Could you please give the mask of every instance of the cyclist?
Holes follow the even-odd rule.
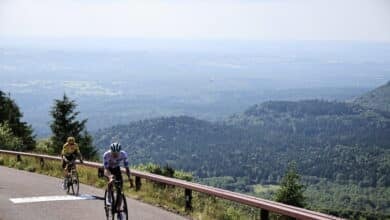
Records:
[[[103,156],[104,174],[108,179],[109,180],[108,185],[108,190],[112,191],[112,184],[114,180],[116,180],[120,181],[121,186],[123,186],[123,181],[120,168],[120,163],[123,162],[124,168],[125,166],[127,176],[130,183],[130,187],[133,187],[133,183],[130,177],[130,171],[129,166],[128,157],[126,152],[121,150],[121,144],[116,142],[110,145],[110,150],[106,151]],[[109,201],[111,201],[111,198],[109,198]]]
[[[63,188],[66,189],[66,178],[69,174],[68,173],[68,169],[67,165],[70,163],[74,163],[78,156],[80,163],[83,163],[82,155],[81,155],[78,144],[75,142],[75,138],[73,137],[69,137],[68,136],[67,141],[63,146],[61,154],[62,160],[62,167],[64,170],[64,177]]]

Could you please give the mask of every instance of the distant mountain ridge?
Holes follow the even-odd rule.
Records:
[[[384,111],[389,111],[390,113],[390,81],[386,84],[381,86],[371,91],[370,91],[354,100],[354,103],[368,108],[376,109]]]

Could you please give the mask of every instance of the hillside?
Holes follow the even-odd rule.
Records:
[[[325,178],[342,183],[351,181],[362,186],[390,186],[390,164],[386,158],[390,158],[390,114],[368,109],[352,104],[314,100],[296,102],[267,102],[250,108],[242,114],[232,116],[223,122],[213,123],[185,116],[160,118],[140,121],[99,131],[95,135],[96,144],[101,147],[108,146],[112,140],[120,140],[128,151],[132,162],[136,164],[150,161],[162,164],[167,163],[178,168],[193,172],[199,178],[222,176],[231,176],[244,183],[251,184],[261,183],[272,184],[277,183],[283,174],[288,162],[294,160],[298,162],[298,167],[303,175],[319,178]],[[246,191],[245,187],[239,190]]]
[[[373,90],[368,92],[354,100],[354,103],[368,108],[376,109],[384,111],[390,111],[390,80],[388,83]]]

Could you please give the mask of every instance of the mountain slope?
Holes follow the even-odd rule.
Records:
[[[231,176],[246,184],[267,183],[277,183],[283,174],[288,162],[293,160],[297,161],[298,167],[303,175],[318,178],[325,178],[343,183],[351,181],[364,186],[390,186],[390,160],[390,115],[383,112],[368,109],[352,104],[314,100],[295,102],[267,102],[250,108],[242,114],[235,115],[223,122],[213,123],[185,116],[161,118],[140,121],[103,130],[95,134],[96,145],[106,148],[112,140],[120,140],[128,152],[133,164],[152,162],[163,164],[167,163],[174,167],[194,172],[199,178],[221,176]],[[245,187],[240,189],[246,191]]]
[[[354,103],[368,108],[376,109],[384,111],[390,111],[390,80],[388,83],[365,94],[359,97],[354,100]]]

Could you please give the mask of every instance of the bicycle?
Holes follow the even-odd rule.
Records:
[[[67,194],[78,195],[79,195],[79,181],[78,174],[76,168],[76,164],[74,160],[73,161],[69,161],[66,166],[67,166],[66,169],[68,173],[67,175],[64,179],[67,192]]]
[[[122,182],[118,180],[114,180],[114,186],[115,190],[114,191],[112,186],[111,189],[108,187],[106,188],[104,196],[104,206],[107,220],[116,220],[114,219],[121,220],[128,220],[128,211],[126,198],[122,190]]]

